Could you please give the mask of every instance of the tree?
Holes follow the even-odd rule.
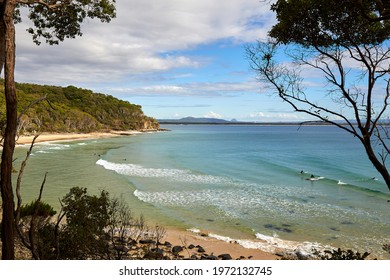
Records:
[[[108,237],[105,230],[109,223],[110,217],[109,206],[110,208],[110,200],[108,192],[104,191],[98,196],[88,194],[86,188],[80,188],[76,187],[71,189],[69,193],[61,200],[62,206],[62,210],[66,218],[66,222],[60,232],[59,240],[60,244],[59,248],[61,259],[86,259],[90,258],[97,259],[107,259],[109,254]]]
[[[364,2],[366,2],[367,1],[359,0],[350,0],[353,1],[358,5],[359,5],[363,12],[363,15],[368,19],[372,21],[390,20],[390,1],[386,0],[372,0],[368,2],[375,2],[375,6],[377,13],[376,17],[371,15],[367,13],[361,8],[364,7]]]
[[[390,54],[389,46],[390,22],[386,20],[371,20],[381,18],[374,1],[304,0],[279,0],[270,7],[277,15],[278,23],[271,28],[269,41],[247,47],[247,55],[252,68],[258,74],[260,79],[270,85],[282,100],[288,103],[295,111],[307,114],[322,122],[330,123],[350,133],[360,141],[369,159],[385,181],[390,191],[390,175],[386,165],[389,154],[389,133],[387,119],[390,91],[389,68]],[[321,73],[327,84],[325,88],[327,99],[333,101],[332,105],[321,102],[317,94],[309,91],[303,87],[302,70]],[[291,58],[292,65],[278,63],[277,59],[281,53],[281,48],[285,49],[287,57]],[[362,5],[356,5],[357,1]]]
[[[5,130],[1,163],[1,167],[0,184],[3,210],[1,234],[2,248],[2,259],[14,259],[14,239],[15,235],[14,224],[14,197],[12,187],[12,165],[18,121],[17,114],[17,102],[14,76],[15,62],[15,22],[20,21],[18,9],[22,7],[28,8],[30,12],[29,16],[34,26],[27,31],[32,34],[34,42],[39,44],[42,37],[48,44],[57,44],[67,38],[74,38],[81,35],[81,24],[85,18],[97,18],[104,22],[109,22],[115,15],[115,0],[0,0],[0,73],[4,69],[6,108],[6,126]]]

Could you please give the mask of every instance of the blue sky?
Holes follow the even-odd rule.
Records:
[[[117,1],[117,18],[107,25],[90,19],[84,24],[82,37],[65,41],[58,46],[34,45],[29,34],[25,31],[30,24],[27,19],[17,26],[17,52],[16,81],[64,86],[71,85],[90,89],[141,105],[146,114],[155,118],[212,117],[245,121],[300,121],[308,118],[304,115],[295,113],[292,109],[256,80],[255,73],[249,70],[249,64],[245,57],[245,45],[265,39],[268,31],[275,22],[275,16],[269,9],[269,1],[245,0],[212,1],[208,0],[166,0],[162,1],[148,0]]]

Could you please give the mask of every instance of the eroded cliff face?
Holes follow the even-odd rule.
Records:
[[[144,120],[142,124],[142,129],[140,130],[158,130],[160,129],[160,125],[156,119],[152,118],[147,118],[149,119]]]

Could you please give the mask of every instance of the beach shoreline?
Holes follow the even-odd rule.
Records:
[[[234,241],[229,242],[222,240],[217,239],[209,236],[205,233],[200,232],[196,232],[174,228],[169,227],[167,229],[167,233],[165,240],[169,242],[174,245],[182,246],[188,248],[192,245],[197,246],[201,246],[206,252],[206,254],[211,255],[218,257],[218,256],[226,254],[230,255],[233,260],[274,260],[281,259],[277,255],[257,249],[251,248],[246,248]],[[182,254],[185,257],[191,257],[188,255],[192,252],[184,250]]]
[[[95,139],[116,137],[123,136],[129,136],[141,134],[147,132],[151,132],[149,131],[128,130],[130,131],[114,131],[102,132],[80,133],[52,133],[44,132],[40,134],[37,134],[38,136],[35,141],[35,143],[53,142],[66,141],[76,141],[84,139],[88,139],[90,140]],[[36,135],[22,135],[17,138],[16,143],[19,146],[26,145],[30,145]]]
[[[187,247],[191,245],[200,246],[205,249],[206,254],[217,256],[224,254],[229,254],[234,260],[239,259],[264,260],[274,260],[279,258],[275,255],[258,249],[252,249],[246,248],[234,241],[229,242],[211,237],[204,233],[190,231],[184,229],[166,226],[167,233],[164,240],[169,242],[174,246],[180,246]],[[139,131],[132,130],[128,131],[113,131],[103,132],[81,133],[49,133],[45,132],[41,133],[35,141],[35,143],[46,143],[76,141],[86,139],[90,140],[95,139],[137,135],[150,132],[156,132],[156,130],[150,131]],[[31,145],[35,135],[23,135],[16,140],[18,146]],[[189,257],[190,251],[191,250],[185,249],[182,253],[183,257]]]

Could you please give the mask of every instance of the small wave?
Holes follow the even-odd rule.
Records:
[[[40,151],[37,151],[34,153],[45,154],[52,153],[46,150],[38,150]]]
[[[95,163],[104,167],[105,169],[114,171],[119,174],[129,176],[135,177],[152,178],[163,178],[168,179],[172,181],[177,181],[191,183],[199,183],[227,185],[233,183],[233,181],[227,178],[216,176],[209,175],[205,174],[197,174],[189,170],[179,169],[153,168],[147,168],[143,166],[135,164],[114,163],[101,159],[100,159]]]
[[[259,233],[256,233],[255,237],[262,242],[252,242],[246,243],[246,246],[263,250],[272,253],[276,253],[282,251],[288,254],[299,254],[307,257],[311,257],[315,251],[323,251],[327,249],[335,249],[330,246],[326,246],[316,242],[307,242],[309,241],[302,242],[292,241],[281,239],[276,236],[270,236]]]
[[[43,143],[38,143],[36,147],[36,151],[32,154],[48,154],[53,153],[64,150],[68,150],[71,146],[66,144],[56,144],[45,142],[41,142]]]
[[[177,169],[166,169],[150,168],[146,168],[140,165],[132,164],[122,164],[109,162],[100,158],[96,163],[96,164],[104,167],[105,169],[110,170],[122,175],[142,177],[155,178],[174,178],[180,176],[190,175],[189,171]]]
[[[342,213],[337,207],[327,204],[321,204],[309,201],[295,200],[283,197],[286,190],[277,190],[267,185],[255,187],[244,187],[234,188],[194,190],[148,191],[135,190],[134,194],[139,200],[156,206],[169,207],[199,208],[202,209],[211,207],[217,216],[222,217],[245,219],[255,219],[265,216],[281,216],[301,219],[306,217],[311,220],[316,217],[321,217],[325,214],[342,218],[346,215],[357,214],[356,209],[344,209]]]
[[[70,145],[66,144],[55,144],[47,142],[41,142],[43,143],[39,143],[39,149],[42,150],[62,150],[70,148]]]
[[[250,249],[255,249],[274,254],[281,253],[285,255],[298,255],[303,256],[308,258],[313,257],[315,252],[321,252],[325,250],[334,249],[333,247],[320,244],[316,242],[301,242],[285,240],[281,239],[276,236],[270,236],[259,233],[255,234],[256,239],[253,240],[249,239],[234,239],[229,237],[211,233],[210,232],[207,236],[211,238],[229,243],[236,243],[245,248]],[[194,228],[187,230],[198,234],[201,232],[199,229]]]

